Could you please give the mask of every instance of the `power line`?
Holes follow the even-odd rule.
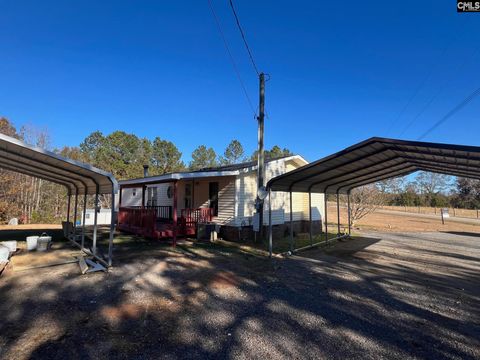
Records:
[[[433,70],[430,70],[430,71],[420,84],[418,86],[414,92],[405,105],[394,120],[390,124],[387,130],[387,136],[391,131],[392,129],[402,116],[418,94],[432,74]]]
[[[480,94],[480,88],[478,88],[471,94],[451,110],[431,127],[420,136],[417,140],[421,140],[423,139],[447,120],[469,103],[477,96]]]
[[[240,24],[240,22],[234,7],[233,2],[232,0],[229,0],[230,6],[234,15],[236,22],[238,28],[241,34],[244,43],[248,53],[253,66],[256,73],[259,77],[260,74],[257,67],[255,62],[251,51],[247,41],[243,30]]]
[[[436,70],[441,62],[438,60],[444,57],[451,46],[454,42],[456,38],[456,34],[453,34],[449,41],[443,49],[439,57],[435,63],[430,66],[429,71],[427,75],[415,90],[413,94],[409,99],[406,104],[402,109],[395,119],[389,124],[387,131],[387,136],[391,131],[392,129],[400,119],[416,97],[420,91],[424,86],[433,74],[434,70]],[[461,35],[466,26],[465,23],[461,28],[462,31],[457,32]]]
[[[430,99],[426,104],[417,114],[407,125],[402,131],[399,136],[401,137],[418,119],[429,107],[434,101],[443,91],[447,86],[449,87],[453,80],[452,77],[449,82],[444,82],[438,90]],[[477,51],[480,49],[480,45],[476,47],[469,57],[465,57],[463,62],[459,64],[455,70],[453,71],[453,75],[462,70],[468,62],[469,59],[475,56]]]
[[[440,89],[434,96],[432,96],[425,106],[421,109],[413,119],[407,124],[399,135],[399,137],[403,136],[403,135],[415,122],[428,108],[434,101],[442,91],[444,89]]]
[[[212,4],[211,0],[208,0],[209,5],[213,16],[215,20],[218,30],[222,38],[225,47],[233,67],[244,93],[253,114],[256,118],[256,112],[245,85],[239,71],[233,56],[228,45],[228,43],[225,36],[219,20],[216,14]]]

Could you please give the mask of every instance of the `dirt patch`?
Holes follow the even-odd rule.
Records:
[[[251,256],[221,248],[202,246],[174,250],[158,247],[155,242],[143,244],[138,253],[133,242],[122,259],[107,273],[79,275],[78,267],[56,267],[0,278],[0,358],[31,359],[65,359],[196,358],[201,359],[224,358],[373,358],[480,358],[480,334],[478,302],[479,294],[480,254],[479,237],[464,233],[401,234],[375,232],[360,239],[341,242],[286,258],[271,259]]]
[[[117,306],[106,306],[100,310],[101,315],[109,321],[114,323],[118,323],[125,320],[130,319],[138,319],[142,314],[145,310],[143,307],[136,304],[121,304]]]
[[[233,287],[238,286],[239,282],[239,280],[236,275],[231,272],[230,272],[223,271],[218,273],[214,274],[212,279],[210,282],[209,287],[214,288],[220,289]]]

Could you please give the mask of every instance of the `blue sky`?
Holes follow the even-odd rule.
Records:
[[[75,145],[95,129],[107,133],[119,129],[149,138],[158,136],[175,142],[188,162],[192,149],[201,144],[212,145],[219,154],[232,138],[240,139],[249,155],[256,147],[256,123],[229,60],[206,0],[185,2],[173,1],[52,1],[0,1],[0,114],[9,118],[17,125],[28,124],[49,128],[54,146]],[[372,136],[384,136],[415,139],[457,104],[480,86],[478,35],[480,14],[457,14],[455,0],[379,2],[287,1],[236,1],[236,8],[259,68],[272,76],[266,88],[266,106],[269,117],[266,121],[266,146],[279,145],[314,160]],[[427,137],[426,141],[478,145],[480,97]],[[227,0],[212,0],[230,46],[253,102],[258,103],[258,81],[242,43]],[[416,117],[411,127],[402,131]]]

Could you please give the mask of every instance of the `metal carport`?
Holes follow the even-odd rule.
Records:
[[[392,178],[408,175],[417,171],[425,171],[469,178],[480,179],[480,147],[411,141],[373,137],[343,150],[299,168],[271,179],[267,184],[267,189],[270,197],[272,191],[295,192],[302,192],[309,193],[310,203],[310,222],[311,220],[311,193],[337,194],[337,215],[339,212],[338,194],[344,194],[348,195],[348,221],[350,234],[350,191],[354,188]],[[272,233],[271,208],[269,208],[269,249],[272,253]],[[292,210],[290,213],[290,234],[291,250],[293,250]],[[325,195],[325,239],[327,239],[327,199]],[[310,239],[312,244],[312,234],[310,230]],[[340,234],[340,224],[337,230]]]
[[[84,195],[84,206],[81,239],[79,244],[76,232],[76,225],[74,221],[72,233],[68,235],[69,239],[83,251],[92,256],[106,265],[111,266],[112,260],[113,239],[115,220],[115,195],[118,190],[118,185],[113,175],[90,165],[62,157],[56,154],[37,147],[31,146],[15,138],[0,134],[0,168],[43,179],[66,187],[68,193],[67,222],[70,222],[70,203],[72,195],[74,195],[74,219],[77,217],[78,195]],[[99,208],[99,194],[111,194],[111,208],[112,214],[111,219],[107,262],[97,254],[97,210],[94,217],[93,242],[92,251],[85,248],[85,215],[87,195],[95,195],[95,209]]]

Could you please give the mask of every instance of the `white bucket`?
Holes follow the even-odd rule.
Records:
[[[29,251],[36,250],[37,246],[37,243],[39,236],[30,236],[26,238],[27,246],[27,250]]]
[[[50,247],[52,238],[53,237],[42,234],[43,235],[39,237],[37,243],[37,251],[47,251]]]
[[[0,241],[0,245],[2,245],[8,248],[10,252],[11,253],[16,252],[17,248],[17,241],[2,241],[1,243]]]
[[[4,262],[8,261],[10,252],[8,248],[6,246],[0,245],[0,262]]]

